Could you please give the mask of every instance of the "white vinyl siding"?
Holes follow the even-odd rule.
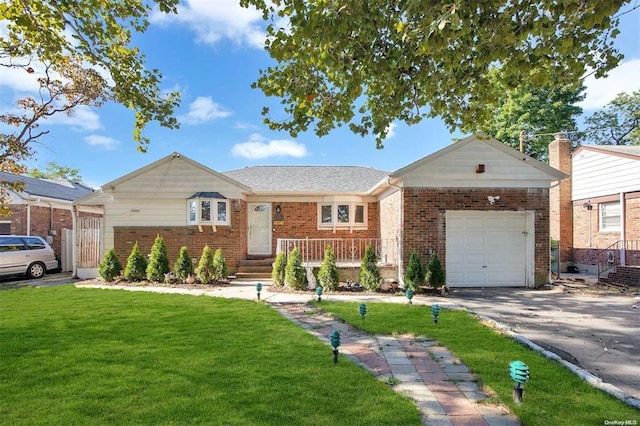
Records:
[[[640,160],[584,149],[581,149],[574,154],[572,162],[572,200],[583,200],[602,196],[615,195],[620,193],[637,191],[640,187]]]
[[[620,232],[621,219],[620,214],[621,216],[620,202],[611,202],[607,203],[599,203],[599,232]]]

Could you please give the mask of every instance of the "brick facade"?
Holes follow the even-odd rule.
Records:
[[[431,251],[436,252],[446,270],[446,210],[503,211],[534,211],[535,247],[534,259],[535,265],[535,285],[539,286],[548,282],[549,268],[549,190],[545,188],[403,188],[404,211],[403,216],[403,245],[402,250],[403,264],[407,264],[411,253],[415,250],[420,255],[422,262],[426,262]],[[500,203],[493,205],[487,203],[487,195],[500,196]]]
[[[559,260],[561,269],[565,269],[567,263],[571,262],[572,258],[573,236],[573,214],[571,195],[572,197],[572,185],[571,178],[566,178],[549,190],[550,206],[550,239],[559,241]],[[556,137],[549,145],[549,165],[569,175],[572,171],[571,141],[567,139]]]

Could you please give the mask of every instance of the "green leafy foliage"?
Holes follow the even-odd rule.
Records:
[[[188,248],[186,246],[182,246],[179,252],[178,257],[174,266],[174,273],[177,279],[184,283],[187,278],[188,277],[194,274],[194,269],[192,260],[188,252]]]
[[[445,272],[439,259],[435,251],[431,256],[430,260],[427,264],[426,280],[429,284],[431,286],[435,288],[439,287],[445,284],[446,280]]]
[[[302,258],[301,253],[298,247],[295,247],[289,254],[285,270],[285,280],[284,278],[285,285],[293,289],[304,290],[306,285],[306,275],[305,270],[302,265]]]
[[[451,130],[461,127],[473,127],[478,121],[483,122],[494,113],[499,100],[488,89],[491,85],[489,73],[492,68],[501,68],[500,80],[509,92],[528,80],[537,87],[562,87],[575,84],[591,68],[600,77],[618,64],[623,56],[610,45],[619,32],[616,15],[627,2],[620,0],[601,2],[542,0],[534,2],[495,1],[489,7],[485,1],[447,2],[376,0],[346,2],[279,0],[274,3],[257,0],[241,0],[241,4],[255,4],[270,23],[265,48],[277,64],[262,71],[254,85],[266,94],[280,99],[284,110],[272,113],[269,108],[262,109],[266,124],[272,129],[286,130],[293,136],[311,129],[320,137],[345,124],[356,134],[375,136],[377,146],[381,147],[392,123],[398,121],[414,124],[427,117],[440,116]],[[285,26],[279,24],[283,19],[289,23]]]
[[[136,241],[128,258],[127,263],[125,268],[124,277],[126,281],[133,282],[145,280],[146,274],[147,262],[147,258],[142,254]]]
[[[27,174],[28,176],[39,179],[66,179],[72,182],[82,182],[82,178],[79,169],[60,165],[55,162],[48,162],[44,171],[36,168],[30,170]]]
[[[99,266],[98,273],[101,278],[108,282],[112,281],[119,276],[123,268],[121,263],[116,254],[115,247],[108,250]]]
[[[162,237],[158,235],[155,240],[151,250],[151,254],[149,262],[146,269],[146,276],[149,281],[164,282],[165,274],[170,273],[170,266],[166,246]]]
[[[198,265],[195,271],[196,272],[196,276],[200,283],[205,284],[209,284],[214,282],[215,278],[215,270],[214,266],[213,253],[209,246],[205,245],[202,252]]]
[[[404,281],[406,286],[413,291],[416,292],[418,291],[420,285],[422,285],[425,279],[425,269],[422,264],[419,256],[415,250],[411,255],[404,276]]]
[[[379,270],[377,266],[378,258],[372,246],[368,245],[366,248],[364,257],[361,264],[361,268],[359,274],[359,283],[366,289],[372,291],[377,290],[380,284],[381,278]]]
[[[214,278],[219,281],[222,280],[226,280],[228,276],[227,264],[221,248],[217,248],[215,252],[213,260]]]
[[[601,110],[596,112],[585,120],[586,127],[586,141],[602,145],[640,145],[640,91],[636,91],[630,94],[624,93],[620,93],[607,105]]]
[[[337,267],[335,254],[332,246],[328,246],[325,248],[323,261],[318,272],[318,281],[324,290],[337,290],[339,283],[339,275]]]
[[[285,272],[287,261],[286,254],[283,252],[281,252],[276,255],[273,266],[272,275],[272,281],[274,286],[279,287],[284,286]]]

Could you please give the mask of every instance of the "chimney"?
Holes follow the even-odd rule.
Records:
[[[573,259],[572,253],[573,243],[573,208],[571,196],[572,188],[571,173],[572,175],[572,157],[571,153],[572,143],[563,133],[557,133],[552,141],[549,145],[549,165],[561,171],[571,177],[564,179],[557,184],[553,185],[549,192],[550,204],[550,239],[559,241],[559,264],[561,272],[565,272]]]

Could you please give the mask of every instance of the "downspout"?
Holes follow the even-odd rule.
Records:
[[[398,280],[404,287],[403,274],[401,273],[403,270],[402,252],[403,236],[403,225],[403,218],[402,187],[392,184],[388,175],[387,178],[387,184],[392,187],[396,188],[400,193],[400,201],[398,204],[398,213],[399,221],[397,229],[397,233],[396,237],[397,241],[397,254],[398,276]]]
[[[621,191],[620,196],[620,226],[621,232],[620,236],[622,243],[622,247],[620,253],[620,263],[622,266],[626,266],[626,242],[625,219],[625,215],[626,211],[625,204],[625,193]]]
[[[31,205],[29,204],[27,204],[26,215],[26,235],[29,236],[31,235],[31,214],[30,209]]]
[[[78,209],[75,203],[72,207],[72,237],[73,241],[72,246],[72,278],[78,278],[77,273],[77,246],[76,248],[77,240],[77,219]]]

